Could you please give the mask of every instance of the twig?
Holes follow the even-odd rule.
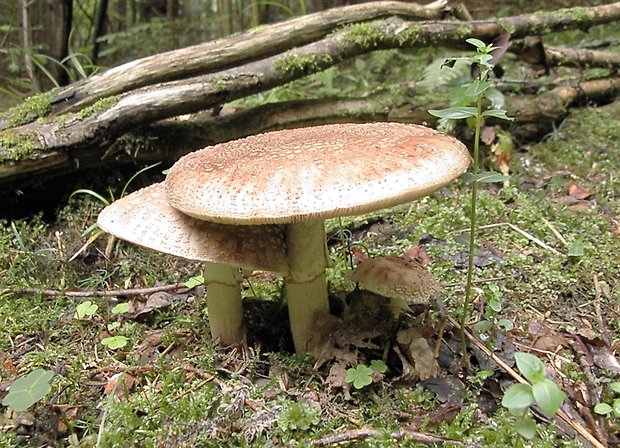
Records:
[[[464,333],[470,341],[488,356],[517,381],[522,384],[530,385],[524,378],[491,351],[468,331],[464,329]],[[577,422],[573,421],[565,412],[560,409],[555,414],[564,422],[596,448],[605,448],[605,445],[603,444],[590,433],[587,429]],[[450,316],[447,317],[449,321],[458,328],[459,324],[455,319]]]
[[[541,247],[549,251],[555,255],[561,255],[561,253],[538,238],[520,228],[513,224],[508,222],[499,223],[487,225],[479,227],[479,229],[493,228],[496,227],[506,226],[510,228]]]
[[[360,429],[342,432],[320,439],[313,441],[310,445],[317,446],[325,446],[354,441],[365,438],[382,436],[384,433],[382,430],[369,428]],[[396,440],[400,440],[406,437],[418,442],[430,444],[433,443],[450,443],[459,446],[476,446],[471,444],[467,444],[459,441],[418,432],[405,429],[390,433],[390,437]]]
[[[69,291],[33,288],[23,288],[7,289],[0,292],[0,296],[7,294],[39,294],[56,297],[64,296],[69,297],[96,297],[119,296],[124,296],[145,295],[157,292],[169,291],[188,287],[183,283],[172,284],[145,288],[122,289],[114,290],[74,291]]]

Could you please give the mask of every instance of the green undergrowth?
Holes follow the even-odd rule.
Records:
[[[39,422],[37,429],[20,428],[21,432],[37,434],[29,439],[15,431],[0,433],[0,446],[17,446],[51,436],[67,447],[72,436],[83,446],[94,446],[101,429],[100,446],[257,446],[308,445],[317,440],[360,428],[373,429],[372,435],[352,442],[359,447],[394,446],[393,435],[419,417],[418,431],[490,447],[573,447],[577,442],[558,438],[552,426],[539,425],[536,439],[527,442],[514,434],[514,418],[505,410],[483,409],[480,383],[467,380],[460,411],[443,422],[423,418],[444,406],[433,394],[415,382],[394,381],[400,372],[389,371],[384,379],[360,390],[349,390],[350,398],[328,381],[330,362],[316,369],[308,357],[293,356],[284,348],[287,342],[257,345],[244,357],[216,350],[208,339],[207,317],[203,300],[195,290],[173,295],[169,305],[134,318],[113,315],[112,306],[129,299],[121,297],[55,297],[42,293],[4,294],[0,300],[0,383],[39,368],[54,370],[51,395],[26,413]],[[511,161],[511,185],[483,187],[479,198],[480,226],[475,281],[493,280],[503,294],[502,316],[513,321],[516,329],[527,329],[529,321],[545,313],[568,328],[578,324],[579,313],[593,313],[594,277],[610,286],[610,297],[601,297],[604,307],[620,300],[618,291],[620,240],[617,235],[620,193],[618,184],[620,127],[617,120],[619,104],[577,110],[550,135],[516,153]],[[26,221],[4,222],[0,228],[0,290],[29,287],[58,290],[138,288],[183,281],[200,272],[198,265],[118,242],[107,259],[104,255],[107,240],[101,237],[74,260],[68,261],[87,239],[81,233],[94,222],[101,205],[90,197],[73,198],[51,224],[37,217]],[[342,220],[343,226],[353,234],[352,244],[371,255],[399,254],[413,246],[423,245],[430,258],[429,268],[443,286],[442,297],[449,310],[461,301],[466,267],[466,247],[458,240],[467,227],[467,186],[458,181],[430,197],[390,211]],[[281,310],[279,282],[256,276],[243,288],[251,328],[278,327]],[[353,287],[346,273],[348,258],[334,237],[339,224],[329,222],[330,248],[335,264],[329,273],[333,295],[341,295]],[[116,351],[102,346],[101,339],[110,335],[109,323],[120,322],[119,330],[129,343]],[[83,300],[91,300],[100,306],[91,318],[75,319],[75,309]],[[114,374],[125,374],[125,382],[114,397],[103,392]],[[606,321],[616,339],[620,334],[619,316],[606,313]],[[586,199],[570,198],[571,183],[591,193]],[[579,239],[584,255],[569,257],[570,246]],[[398,442],[405,447],[427,446],[406,437]],[[65,423],[53,420],[59,409],[64,409]],[[257,295],[264,304],[250,307]],[[546,243],[544,248],[522,233]],[[52,410],[50,403],[65,406]]]

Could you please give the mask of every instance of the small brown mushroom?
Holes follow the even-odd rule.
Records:
[[[184,156],[171,169],[165,183],[168,200],[173,207],[199,219],[237,225],[286,224],[286,242],[289,272],[285,279],[291,327],[296,351],[305,351],[314,329],[314,320],[317,313],[329,311],[325,275],[328,258],[323,221],[327,218],[365,213],[421,198],[446,185],[465,171],[470,164],[470,157],[466,147],[456,139],[422,126],[394,123],[353,124],[349,123],[276,131],[216,145]]]
[[[363,260],[350,274],[351,279],[367,290],[390,299],[390,306],[396,315],[407,309],[409,304],[428,304],[440,290],[439,285],[427,269],[414,260],[397,256],[379,256]]]
[[[213,338],[227,345],[236,345],[244,340],[243,319],[239,282],[240,278],[239,267],[267,270],[287,275],[288,269],[283,227],[278,225],[261,225],[239,226],[202,221],[184,214],[168,204],[162,183],[142,189],[120,199],[104,209],[98,217],[98,225],[105,231],[119,238],[153,250],[205,263],[204,274],[211,334]]]

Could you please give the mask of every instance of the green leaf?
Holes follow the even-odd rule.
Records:
[[[488,332],[494,328],[494,326],[492,322],[488,320],[481,320],[477,322],[472,326],[472,329],[479,333],[483,333]]]
[[[98,305],[90,301],[84,301],[77,306],[75,311],[74,318],[79,319],[90,318],[96,313],[98,309]]]
[[[371,363],[370,368],[375,371],[381,373],[386,373],[388,369],[386,364],[381,360],[372,360]]]
[[[128,302],[124,302],[126,303],[120,303],[113,307],[111,311],[114,314],[120,314],[127,313],[129,310],[130,306]]]
[[[610,414],[613,410],[613,409],[609,404],[605,403],[598,403],[594,408],[594,412],[600,415],[605,415]]]
[[[47,395],[51,388],[49,383],[54,374],[51,370],[37,369],[25,376],[14,381],[10,388],[9,392],[2,401],[2,405],[11,407],[15,412],[24,411]]]
[[[109,331],[113,331],[119,328],[121,324],[120,322],[116,321],[117,322],[112,322],[107,325],[108,332]]]
[[[609,388],[613,391],[617,393],[620,393],[620,382],[613,382],[609,384]]]
[[[508,116],[507,115],[505,110],[499,109],[490,109],[482,112],[482,116],[485,117],[493,117],[508,120],[513,120],[513,118]]]
[[[615,399],[612,403],[612,408],[615,416],[620,416],[620,399]]]
[[[536,426],[534,420],[528,415],[518,419],[515,423],[515,431],[519,434],[526,439],[530,440],[534,438],[536,434]]]
[[[492,86],[491,82],[486,81],[475,80],[471,82],[466,84],[461,87],[463,89],[465,96],[476,97],[484,92]]]
[[[488,88],[484,93],[484,97],[490,102],[494,109],[502,110],[505,105],[505,97],[503,93],[499,90],[495,88]]]
[[[535,382],[532,386],[532,392],[538,405],[548,416],[552,416],[556,413],[566,396],[566,394],[552,381],[545,378],[543,381]]]
[[[450,108],[443,109],[437,110],[433,109],[427,110],[430,114],[439,118],[452,119],[463,119],[471,117],[475,117],[477,114],[477,109],[474,107],[454,107]]]
[[[584,248],[583,242],[579,239],[572,241],[571,246],[570,245],[567,256],[575,258],[579,258],[583,257],[585,253]]]
[[[501,183],[511,178],[509,177],[497,172],[490,171],[488,172],[483,172],[476,174],[469,173],[465,173],[459,177],[460,179],[466,182],[470,183],[474,182],[481,183]]]
[[[466,42],[474,46],[478,49],[483,49],[487,47],[487,44],[484,42],[478,39],[474,38],[469,38],[465,40],[467,41]]]
[[[204,278],[201,274],[197,276],[191,277],[187,280],[186,285],[187,288],[193,288],[197,286],[205,284],[204,283]]]
[[[542,381],[545,379],[545,370],[544,365],[538,357],[528,353],[517,352],[515,355],[515,360],[519,370],[530,382],[534,383]]]
[[[357,389],[361,389],[366,386],[372,383],[372,369],[364,365],[359,365],[355,368],[351,368],[347,370],[345,377],[345,383],[353,383],[353,386]]]
[[[531,386],[524,384],[514,384],[506,390],[502,399],[502,406],[503,406],[509,409],[525,409],[534,403],[535,399],[533,395]]]
[[[499,319],[498,321],[498,325],[504,329],[505,331],[509,331],[513,329],[514,325],[512,320],[508,319]]]
[[[502,308],[501,300],[496,297],[492,297],[488,302],[489,307],[494,311],[497,313],[501,312]]]
[[[127,345],[128,341],[128,339],[124,336],[113,336],[102,339],[101,343],[105,346],[112,350],[116,350],[123,347]]]

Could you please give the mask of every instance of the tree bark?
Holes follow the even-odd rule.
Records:
[[[55,32],[55,40],[54,44],[53,55],[59,64],[53,67],[52,73],[56,73],[56,82],[61,86],[67,85],[70,81],[69,75],[64,66],[64,62],[69,54],[69,38],[72,27],[73,5],[73,0],[56,0],[56,8],[57,6],[56,18],[57,24]]]
[[[93,36],[93,47],[91,57],[91,61],[93,65],[97,65],[99,54],[100,44],[99,39],[104,33],[104,27],[107,15],[108,7],[108,0],[99,0],[97,7],[95,19],[95,24]]]
[[[28,5],[28,0],[20,0],[21,10],[22,34],[22,40],[24,64],[28,76],[35,90],[36,91],[40,91],[41,87],[37,76],[32,58],[32,50],[30,34],[29,14]]]

